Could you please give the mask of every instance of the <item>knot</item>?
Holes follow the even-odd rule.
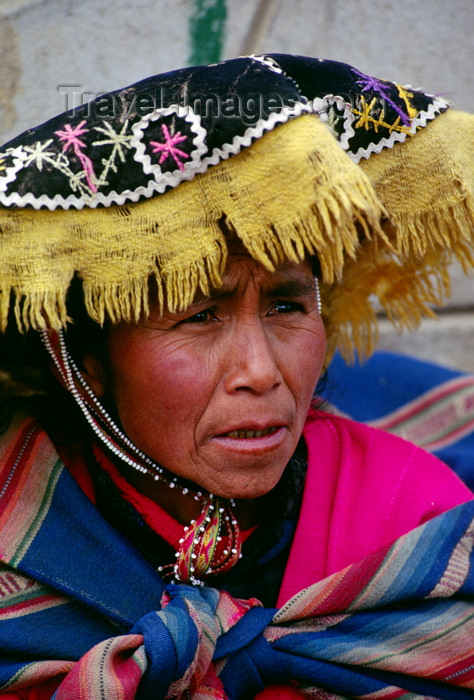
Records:
[[[219,677],[224,686],[232,689],[232,697],[252,697],[265,688],[279,682],[289,682],[292,678],[291,671],[280,654],[274,651],[271,644],[264,636],[264,631],[270,623],[276,611],[272,609],[254,607],[247,612],[234,626],[218,639],[214,656],[214,660],[219,671]]]
[[[146,614],[130,629],[130,633],[143,635],[143,645],[147,663],[147,668],[139,686],[139,698],[160,697],[178,697],[186,690],[191,694],[198,689],[210,688],[217,697],[226,698],[222,684],[212,664],[218,639],[230,631],[250,613],[254,613],[261,604],[257,599],[247,601],[237,600],[226,593],[211,588],[169,584],[166,588],[162,601],[162,609]],[[261,621],[256,632],[253,615],[246,632],[242,626],[241,633],[231,635],[222,648],[225,654],[247,643],[267,625],[270,611],[260,608],[261,613],[267,613]]]
[[[144,697],[170,697],[179,696],[184,689],[199,685],[209,669],[212,659],[219,631],[215,613],[219,599],[219,592],[211,589],[172,584],[167,586],[162,599],[162,609],[145,615],[132,627],[131,634],[142,634],[147,662],[147,669],[140,684],[140,695]]]
[[[239,600],[222,591],[207,587],[169,584],[163,596],[161,610],[142,616],[129,633],[142,635],[147,668],[140,683],[137,698],[161,697],[168,698],[180,697],[185,690],[189,695],[211,693],[214,698],[227,698],[224,687],[228,681],[237,697],[246,697],[256,693],[267,685],[291,678],[278,653],[274,652],[271,645],[262,634],[273,618],[275,610],[263,608],[257,599]]]

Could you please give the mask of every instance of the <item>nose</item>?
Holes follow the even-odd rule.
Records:
[[[279,386],[282,380],[277,361],[277,341],[268,336],[261,320],[257,319],[252,322],[238,322],[228,340],[227,353],[227,365],[225,375],[225,384],[227,392],[246,391],[260,395],[272,390]]]

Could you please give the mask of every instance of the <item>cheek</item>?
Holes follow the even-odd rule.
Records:
[[[298,333],[297,339],[287,346],[287,358],[288,378],[287,382],[290,386],[295,397],[302,410],[306,411],[315,389],[323,368],[326,350],[326,342],[324,326],[321,320],[317,318],[309,324],[307,328]]]
[[[155,362],[149,361],[140,378],[142,386],[142,394],[150,400],[144,402],[144,408],[149,409],[152,405],[158,410],[162,409],[166,411],[178,407],[182,413],[186,406],[191,405],[192,387],[200,384],[201,369],[198,363],[190,360],[178,359],[167,360],[165,357]]]
[[[164,349],[149,349],[145,356],[143,349],[143,344],[139,344],[138,353],[132,346],[124,347],[117,353],[112,377],[112,395],[118,415],[125,431],[131,439],[146,451],[151,439],[154,446],[176,440],[177,429],[182,435],[182,428],[184,423],[193,429],[208,398],[211,390],[211,382],[206,364],[190,351],[176,351],[168,352]]]

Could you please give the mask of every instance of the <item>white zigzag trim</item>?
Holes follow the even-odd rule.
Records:
[[[13,157],[13,164],[10,166],[5,166],[5,173],[2,177],[0,173],[0,202],[2,202],[2,195],[7,188],[8,184],[14,180],[16,175],[23,167],[23,163],[26,159],[27,155],[23,150],[23,146],[19,146],[9,152],[0,153],[0,158],[3,156],[7,157],[9,156]]]
[[[268,68],[273,72],[279,74],[286,75],[286,74],[276,61],[267,54],[249,54],[251,55],[241,56],[241,58],[247,58],[252,59],[264,65]]]
[[[152,184],[152,192],[162,193],[169,187],[175,187],[181,182],[193,178],[201,161],[201,157],[208,149],[205,143],[206,131],[201,125],[201,119],[191,108],[177,105],[172,105],[166,108],[159,108],[147,115],[139,122],[132,125],[132,131],[134,135],[130,141],[131,145],[135,150],[134,159],[142,164],[144,172],[155,176],[155,180]],[[183,170],[177,169],[172,172],[163,172],[158,163],[152,163],[150,156],[145,151],[145,145],[143,141],[144,131],[150,122],[158,120],[162,117],[168,116],[174,114],[190,123],[191,129],[196,135],[193,141],[196,149],[191,153],[190,160],[183,164]]]
[[[385,148],[392,148],[395,143],[405,141],[408,135],[412,135],[416,133],[418,127],[425,127],[428,122],[433,120],[442,110],[446,109],[450,106],[448,101],[443,98],[432,95],[427,95],[427,97],[433,98],[434,102],[429,105],[428,109],[421,112],[411,121],[411,127],[408,132],[394,132],[390,137],[381,139],[377,144],[372,143],[366,148],[359,148],[356,153],[347,152],[348,154],[357,165],[363,157],[367,159],[374,153],[379,153]],[[407,89],[411,89],[411,86],[403,86]]]
[[[335,136],[344,150],[349,151],[349,140],[356,134],[352,126],[355,120],[355,116],[352,112],[349,104],[340,96],[330,94],[322,98],[316,97],[312,103],[316,112],[320,115],[322,123],[328,123],[328,112],[331,105],[334,104],[343,112],[344,122],[344,132],[339,136],[333,132],[329,123],[328,127]]]
[[[285,123],[305,113],[315,113],[311,104],[298,102],[291,108],[284,106],[280,112],[272,112],[267,119],[260,119],[254,127],[248,127],[242,136],[235,136],[231,142],[225,144],[220,148],[214,148],[211,156],[205,157],[201,163],[202,171],[200,168],[199,172],[204,172],[209,166],[218,164],[222,160],[227,159],[232,155],[236,155],[244,148],[251,146],[252,142],[262,137],[264,132],[271,131],[279,123]]]

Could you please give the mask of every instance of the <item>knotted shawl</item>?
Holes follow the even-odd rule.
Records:
[[[37,685],[55,677],[61,682],[54,696],[55,700],[181,698],[251,698],[262,688],[277,683],[296,685],[309,696],[325,698],[466,698],[474,696],[474,569],[473,565],[474,501],[458,506],[402,537],[389,546],[301,591],[278,610],[263,608],[256,599],[242,601],[214,588],[164,584],[143,558],[106,523],[61,462],[48,438],[33,420],[10,425],[1,454],[0,511],[2,570],[0,574],[0,690],[6,692]]]

